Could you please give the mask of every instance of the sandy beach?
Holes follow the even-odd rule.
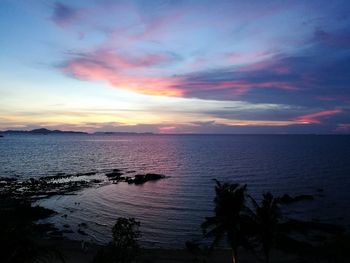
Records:
[[[156,248],[152,249],[141,249],[140,254],[137,261],[144,263],[162,263],[199,262],[222,263],[228,263],[232,262],[231,253],[230,249],[216,249],[209,257],[199,257],[197,261],[195,261],[195,257],[185,249],[169,249]],[[94,256],[100,247],[97,244],[85,243],[85,249],[82,249],[82,243],[78,241],[63,239],[59,239],[41,240],[42,244],[47,246],[47,245],[57,248],[62,254],[66,263],[82,263],[91,262]],[[297,258],[295,256],[282,253],[277,251],[273,251],[271,261],[273,263],[289,263],[296,262]],[[257,262],[261,262],[262,258],[259,257],[245,251],[239,251],[239,261],[243,263]]]

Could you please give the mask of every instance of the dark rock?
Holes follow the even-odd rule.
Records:
[[[56,237],[61,237],[62,236],[62,232],[58,230],[54,230],[52,232],[51,230],[48,234],[51,236]]]
[[[29,179],[31,184],[37,184],[38,182],[39,181],[33,178],[31,178]]]
[[[35,207],[31,207],[30,210],[29,214],[31,219],[33,220],[37,220],[46,218],[51,216],[56,213],[56,212],[50,209],[45,208],[40,206],[33,206]]]
[[[79,228],[77,232],[82,235],[87,236],[87,233],[84,231],[80,229]]]
[[[114,178],[112,179],[120,177],[123,173],[118,170],[117,172],[116,169],[112,171],[112,172],[104,174],[109,178]]]
[[[6,199],[8,198],[0,199],[0,219],[7,218],[11,222],[19,221],[23,220],[34,221],[46,218],[56,213],[55,211],[39,206],[32,206],[29,200],[21,200],[12,198]]]
[[[301,201],[310,200],[314,200],[314,197],[311,195],[300,195],[293,197],[287,194],[284,194],[283,196],[279,198],[279,202],[282,204],[288,204]]]
[[[64,224],[63,227],[65,228],[69,228],[71,227],[67,224]]]
[[[71,230],[66,229],[61,231],[63,233],[69,234],[72,233],[75,233]]]
[[[69,174],[61,173],[57,173],[56,175],[52,176],[45,176],[40,178],[40,180],[45,180],[50,181],[54,180],[67,179],[74,177],[89,176],[94,175],[98,172],[88,172],[86,173]]]
[[[18,180],[15,178],[4,177],[0,177],[0,181],[7,182],[14,182]]]
[[[52,176],[45,176],[40,178],[40,180],[48,180],[48,181],[52,180],[56,180],[68,178],[74,176],[72,175],[68,175],[64,173],[57,173],[56,175]]]
[[[311,195],[300,195],[293,198],[296,200],[294,201],[312,200],[314,200],[314,197]]]
[[[94,175],[98,172],[88,172],[86,173],[81,174],[87,176]]]
[[[136,174],[134,178],[129,180],[128,183],[141,184],[142,184],[149,181],[153,181],[165,178],[165,176],[160,174],[148,173],[146,174]]]
[[[80,227],[82,227],[86,228],[89,226],[85,223],[81,223],[77,225]]]
[[[42,235],[43,235],[51,231],[58,231],[58,229],[53,225],[55,224],[49,223],[46,223],[42,224],[33,224],[32,227],[34,228],[35,232],[40,233]]]
[[[287,203],[292,203],[294,201],[294,197],[293,199],[290,195],[287,194],[284,194],[283,196],[279,198],[279,202],[282,203],[286,204]]]
[[[102,182],[103,181],[98,179],[94,179],[90,181],[92,182],[90,183],[98,184]]]

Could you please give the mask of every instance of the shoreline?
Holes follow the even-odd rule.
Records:
[[[98,250],[107,246],[93,242],[72,240],[64,236],[65,231],[73,231],[68,227],[64,230],[60,229],[54,224],[41,224],[39,220],[50,218],[54,214],[64,218],[65,214],[40,206],[32,206],[38,198],[38,193],[42,194],[42,200],[54,196],[73,195],[82,190],[99,184],[95,177],[98,172],[92,171],[70,175],[64,174],[58,174],[53,177],[42,177],[38,179],[30,178],[25,181],[0,177],[0,186],[4,186],[0,192],[0,212],[9,212],[9,218],[15,219],[14,221],[8,220],[3,222],[16,227],[24,222],[34,228],[29,237],[37,245],[53,247],[62,253],[67,262],[91,262]],[[141,249],[140,262],[162,262],[166,263],[185,262],[194,262],[195,258],[202,260],[219,263],[231,261],[231,251],[227,249],[216,249],[210,257],[205,256],[207,251],[202,245],[196,248],[196,254],[191,254],[184,244],[170,248],[155,247]],[[105,183],[113,184],[118,183],[123,183],[135,185],[166,178],[165,176],[154,174],[136,174],[132,177],[125,177],[130,173],[117,169],[110,169],[102,174]],[[323,232],[329,237],[334,238],[343,233],[340,226],[316,222],[304,222],[288,218],[288,227],[313,234],[321,240],[319,234]],[[296,262],[301,256],[296,252],[302,244],[309,242],[309,237],[305,236],[298,244],[294,243],[286,252],[273,251],[270,262]],[[292,196],[285,194],[277,198],[279,204],[286,205],[297,202],[311,201],[315,198],[311,195],[302,195]],[[240,250],[240,262],[259,262],[262,258],[256,256],[252,251]],[[312,247],[312,256],[324,253],[320,244]],[[85,234],[84,230],[87,225],[83,222],[79,222],[78,234]],[[16,240],[16,235],[8,231],[8,237]],[[81,178],[83,183],[76,184]],[[87,183],[84,178],[90,178]],[[322,188],[316,192],[323,192]],[[296,253],[290,256],[291,251]],[[346,238],[349,233],[344,233]],[[305,257],[309,256],[306,252]]]
[[[61,252],[64,258],[66,263],[82,263],[91,262],[98,250],[103,246],[92,243],[84,243],[85,250],[82,247],[82,242],[63,238],[56,238],[52,239],[44,239],[40,241],[47,245],[53,246]],[[160,263],[194,262],[196,256],[192,254],[185,248],[176,248],[172,249],[166,248],[141,248],[140,251],[137,262],[142,262],[149,263],[149,262]],[[227,263],[232,261],[232,253],[230,249],[216,249],[208,256],[203,256],[199,255],[197,258],[199,263],[203,260],[207,262],[218,263]],[[297,261],[297,256],[277,251],[273,251],[271,261],[271,263],[277,262],[282,263],[293,263]],[[240,250],[240,262],[245,263],[262,261],[259,257],[244,250]]]
[[[10,211],[10,215],[15,221],[7,221],[16,226],[16,222],[22,223],[22,221],[32,224],[34,230],[32,233],[35,235],[30,237],[37,245],[45,247],[53,247],[59,251],[65,258],[66,262],[91,262],[99,249],[106,246],[91,242],[72,240],[63,236],[64,232],[56,228],[55,225],[35,223],[35,221],[48,218],[55,213],[57,215],[55,211],[38,206],[32,206],[32,201],[25,198],[19,199],[17,194],[13,200],[8,196],[0,195],[2,198],[0,204],[3,211]],[[172,249],[159,247],[149,248],[142,248],[139,262],[171,263],[180,262],[194,262],[196,256],[189,251],[183,243],[183,248],[176,248]],[[204,259],[209,262],[222,263],[231,261],[231,251],[228,249],[216,249],[210,257],[203,256],[204,251],[201,247],[198,258],[202,260]],[[302,224],[298,221],[291,221],[290,223],[298,228],[307,228],[319,230],[327,232],[332,235],[339,231],[338,227],[334,225],[325,224],[313,222],[306,222]],[[296,254],[289,254],[285,252],[274,251],[271,258],[271,262],[281,262],[285,263],[294,262],[300,257]],[[259,262],[262,258],[256,256],[250,251],[242,250],[240,253],[240,262]],[[291,202],[291,197],[284,196],[283,201]],[[302,199],[295,197],[293,199]],[[316,246],[315,249],[321,249]],[[11,214],[11,211],[15,212]]]

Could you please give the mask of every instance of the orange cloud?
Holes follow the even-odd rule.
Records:
[[[150,76],[139,76],[137,73],[147,67],[151,67],[168,60],[164,55],[149,55],[136,59],[127,58],[108,52],[100,52],[90,59],[86,58],[82,58],[70,61],[64,69],[64,72],[79,79],[88,80],[103,81],[113,86],[121,89],[125,89],[144,94],[152,95],[181,97],[186,96],[187,93],[217,90],[228,90],[231,95],[239,96],[254,88],[267,88],[287,90],[290,91],[297,90],[297,88],[291,84],[283,81],[273,81],[251,82],[244,80],[223,80],[211,82],[211,81],[192,80],[185,77],[174,77],[162,76],[158,77]],[[132,75],[128,72],[131,70],[136,73]]]
[[[128,71],[131,69],[137,72],[137,69],[141,69],[160,64],[170,59],[164,55],[153,54],[144,56],[140,58],[129,58],[106,51],[99,51],[90,58],[84,57],[78,58],[67,63],[64,69],[64,72],[79,79],[86,80],[103,81],[115,87],[150,95],[167,96],[182,96],[182,91],[174,87],[179,83],[179,78],[173,77],[162,77],[144,76],[132,75]]]
[[[319,124],[322,122],[318,119],[321,118],[330,116],[343,112],[341,109],[335,109],[333,110],[327,110],[314,113],[300,116],[294,119],[297,122],[301,124]]]
[[[229,96],[240,96],[253,89],[259,88],[276,89],[291,91],[297,90],[296,86],[286,81],[280,80],[271,80],[251,81],[245,77],[235,76],[233,72],[230,73],[232,78],[225,74],[221,77],[219,71],[217,76],[208,75],[204,73],[179,76],[163,76],[162,69],[178,59],[175,55],[169,53],[147,54],[139,56],[122,54],[106,49],[101,48],[91,53],[75,54],[75,58],[68,61],[63,69],[65,73],[79,79],[86,80],[103,81],[114,87],[149,95],[180,97],[203,97],[202,95],[209,92],[224,92]],[[157,77],[150,73],[154,71],[158,72]],[[277,68],[283,72],[285,68]],[[262,66],[266,67],[265,63],[261,63]]]

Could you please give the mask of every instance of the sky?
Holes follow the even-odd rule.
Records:
[[[275,134],[328,133],[343,134],[350,133],[350,1],[250,1],[163,0],[123,1],[96,0],[90,1],[0,0],[0,130],[45,128],[93,132],[108,131],[169,133],[270,133]]]

